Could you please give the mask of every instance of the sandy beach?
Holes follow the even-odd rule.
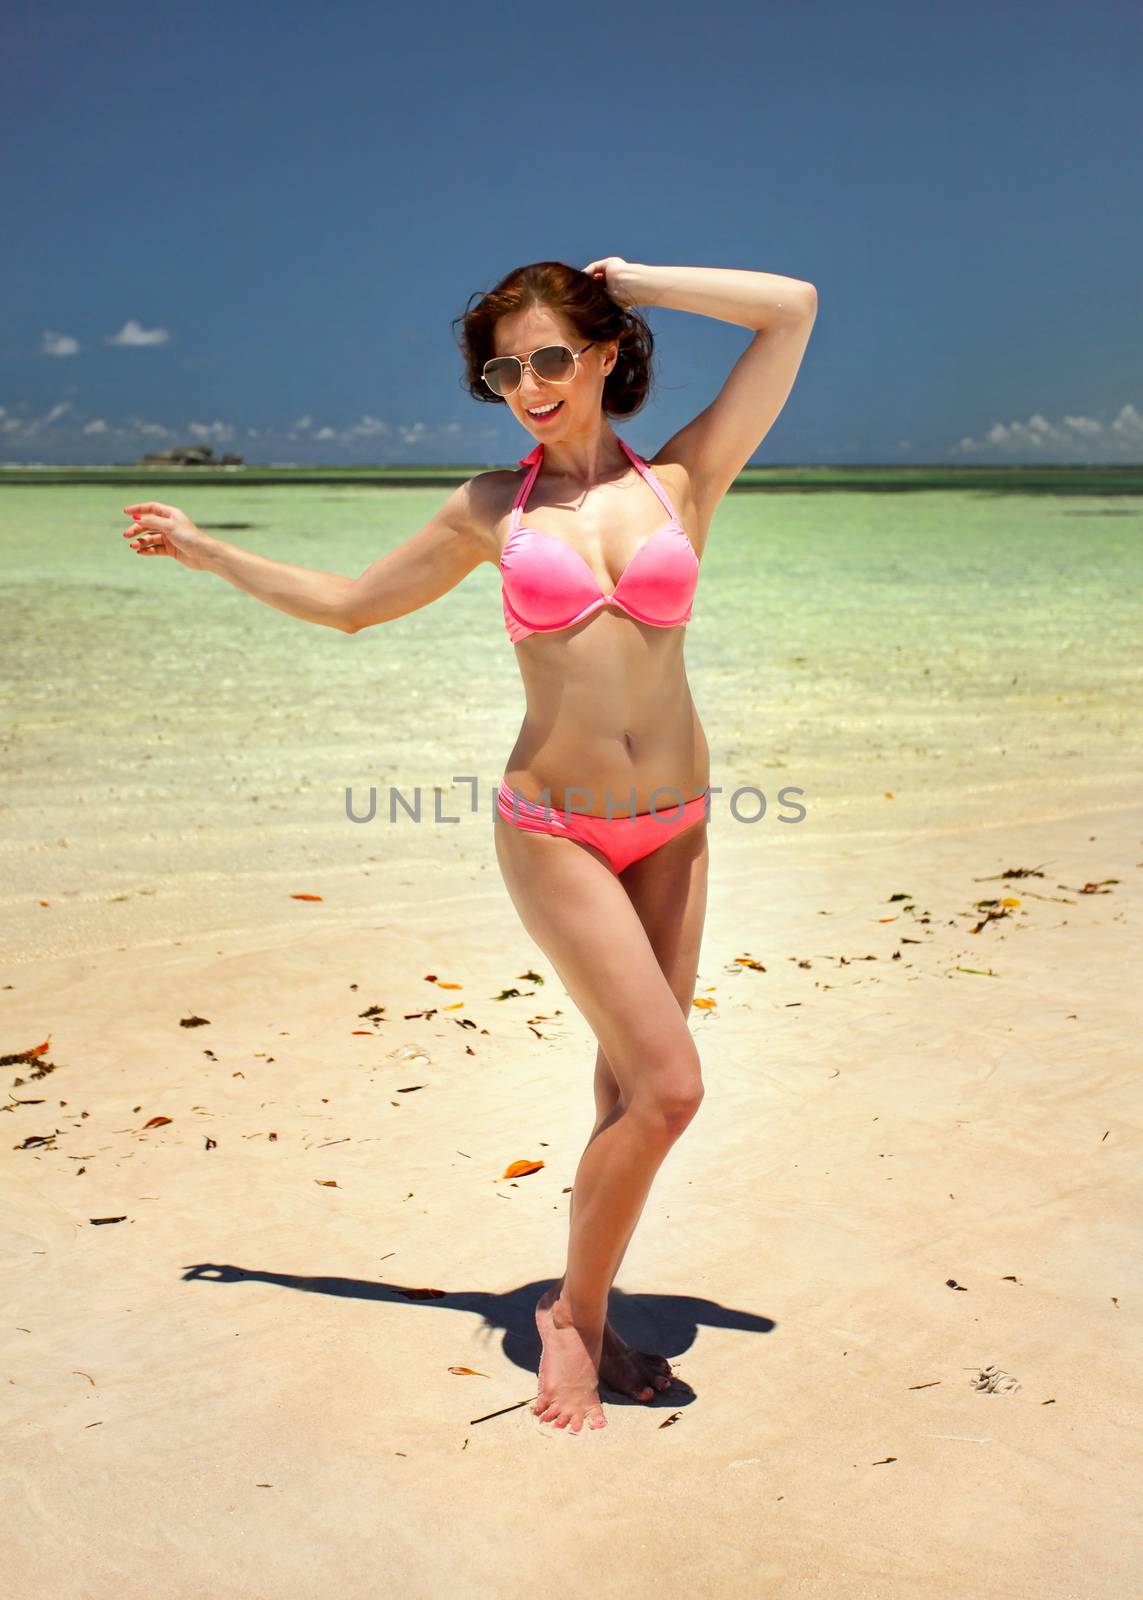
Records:
[[[321,902],[300,903],[296,932],[263,942],[195,936],[167,949],[42,961],[5,984],[4,1047],[34,1051],[29,1063],[10,1063],[4,1233],[9,1487],[23,1512],[8,1544],[13,1589],[45,1598],[491,1594],[554,1562],[553,1594],[1122,1596],[1137,1587],[1139,1559],[1126,1540],[1139,1474],[1139,1079],[1129,927],[1137,902],[1143,814],[1124,810],[942,833],[904,850],[894,839],[768,861],[712,829],[713,888],[693,1023],[709,1088],[700,1115],[666,1162],[617,1283],[612,1314],[625,1337],[671,1358],[675,1383],[649,1407],[605,1393],[608,1429],[573,1439],[535,1421],[535,1299],[561,1268],[568,1189],[589,1126],[591,1038],[496,884],[457,884],[457,918],[331,926]],[[503,1176],[514,1161],[542,1164],[516,1180]]]

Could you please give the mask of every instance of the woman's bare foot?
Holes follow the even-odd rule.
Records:
[[[607,1425],[598,1394],[599,1370],[603,1334],[582,1330],[571,1321],[559,1301],[560,1286],[553,1286],[547,1290],[537,1303],[535,1316],[543,1347],[539,1369],[539,1392],[532,1409],[539,1419],[578,1434],[586,1417],[590,1426],[595,1430]]]
[[[657,1392],[667,1388],[672,1380],[669,1362],[661,1355],[634,1350],[607,1322],[604,1330],[599,1375],[600,1381],[615,1391],[644,1402],[652,1400]]]

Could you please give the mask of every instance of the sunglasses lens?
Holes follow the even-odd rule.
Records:
[[[561,344],[538,349],[531,357],[531,366],[536,376],[545,382],[568,383],[575,374],[575,358],[572,351]],[[499,396],[505,396],[517,390],[522,382],[523,370],[520,362],[515,356],[490,359],[484,370],[484,378],[490,389]]]
[[[563,345],[553,345],[536,351],[532,359],[532,367],[538,377],[547,382],[564,383],[570,381],[575,371],[575,363],[573,353]]]
[[[513,392],[519,387],[522,377],[522,368],[520,362],[514,357],[494,358],[486,364],[484,371],[485,380],[493,393],[503,396]]]

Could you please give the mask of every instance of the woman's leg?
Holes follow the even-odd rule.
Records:
[[[708,829],[705,825],[690,827],[626,869],[620,879],[638,915],[652,949],[683,1016],[689,1022],[693,1002],[706,912],[709,865]],[[609,1109],[618,1095],[619,1084],[601,1048],[596,1063],[596,1105],[599,1114],[601,1098]]]
[[[621,878],[684,1018],[691,1016],[706,909],[709,856],[706,827],[694,828],[627,868]],[[605,1332],[600,1378],[622,1393],[646,1401],[670,1382],[670,1363],[660,1354],[632,1349],[608,1323]],[[597,1046],[593,1088],[596,1112],[592,1138],[621,1099],[619,1085],[602,1046]],[[630,1226],[620,1257],[621,1264],[642,1212]],[[577,1190],[572,1191],[568,1230],[573,1222]]]
[[[537,1414],[578,1431],[582,1417],[604,1424],[596,1386],[609,1287],[658,1167],[702,1100],[701,1068],[695,1043],[627,889],[593,848],[569,839],[525,833],[498,816],[495,825],[496,847],[506,885],[525,926],[546,954],[604,1050],[622,1098],[598,1127],[579,1163],[566,1274],[561,1286],[544,1297],[536,1311],[545,1345]],[[699,830],[689,830],[660,849],[681,846]]]

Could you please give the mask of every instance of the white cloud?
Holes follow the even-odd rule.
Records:
[[[352,426],[343,434],[343,441],[350,442],[357,438],[369,436],[386,435],[390,433],[389,425],[379,419],[366,414],[359,423]]]
[[[117,334],[106,337],[105,342],[109,344],[134,347],[164,344],[170,340],[170,333],[164,328],[146,329],[134,319],[129,319]]]
[[[187,430],[196,437],[202,439],[212,439],[218,442],[228,442],[233,438],[235,431],[233,425],[218,421],[208,424],[193,422],[188,423]]]
[[[472,441],[479,437],[495,437],[495,430],[478,430],[455,420],[436,429],[431,429],[422,421],[391,424],[366,413],[357,423],[342,430],[327,426],[310,433],[310,440],[325,443],[335,442],[344,446],[351,446],[362,440],[390,440],[404,447],[419,447],[430,445],[437,440],[446,440],[451,444],[460,438]],[[300,427],[302,423],[293,423],[294,428]]]
[[[42,353],[56,357],[65,357],[77,354],[80,347],[78,341],[72,336],[55,332],[47,329],[43,334]]]
[[[954,448],[954,452],[987,456],[991,452],[1065,462],[1095,463],[1129,459],[1138,460],[1143,454],[1143,417],[1132,404],[1123,405],[1110,423],[1083,415],[1066,415],[1055,424],[1036,411],[1026,420],[996,421],[979,437],[963,436]]]
[[[1137,447],[1143,439],[1143,416],[1130,404],[1124,404],[1111,426],[1111,431],[1120,438],[1130,441]]]
[[[153,446],[190,440],[222,446],[241,445],[243,439],[256,442],[259,455],[286,454],[280,447],[285,443],[352,449],[363,441],[370,455],[378,445],[385,445],[384,455],[410,460],[415,449],[419,459],[434,444],[447,444],[454,458],[457,446],[483,449],[486,440],[498,437],[497,430],[453,421],[434,428],[421,421],[394,424],[366,413],[344,430],[330,425],[315,426],[313,414],[309,412],[291,422],[271,428],[240,427],[217,418],[211,421],[190,421],[176,429],[131,413],[122,422],[74,415],[72,401],[55,402],[42,416],[15,415],[0,405],[0,435],[8,445],[34,439],[68,413],[73,412],[67,432],[56,428],[56,437],[82,438],[128,448],[136,442]]]
[[[61,402],[51,407],[49,411],[40,417],[22,418],[5,414],[0,424],[0,431],[12,435],[18,435],[22,438],[33,438],[43,429],[50,426],[71,409],[71,402]]]

